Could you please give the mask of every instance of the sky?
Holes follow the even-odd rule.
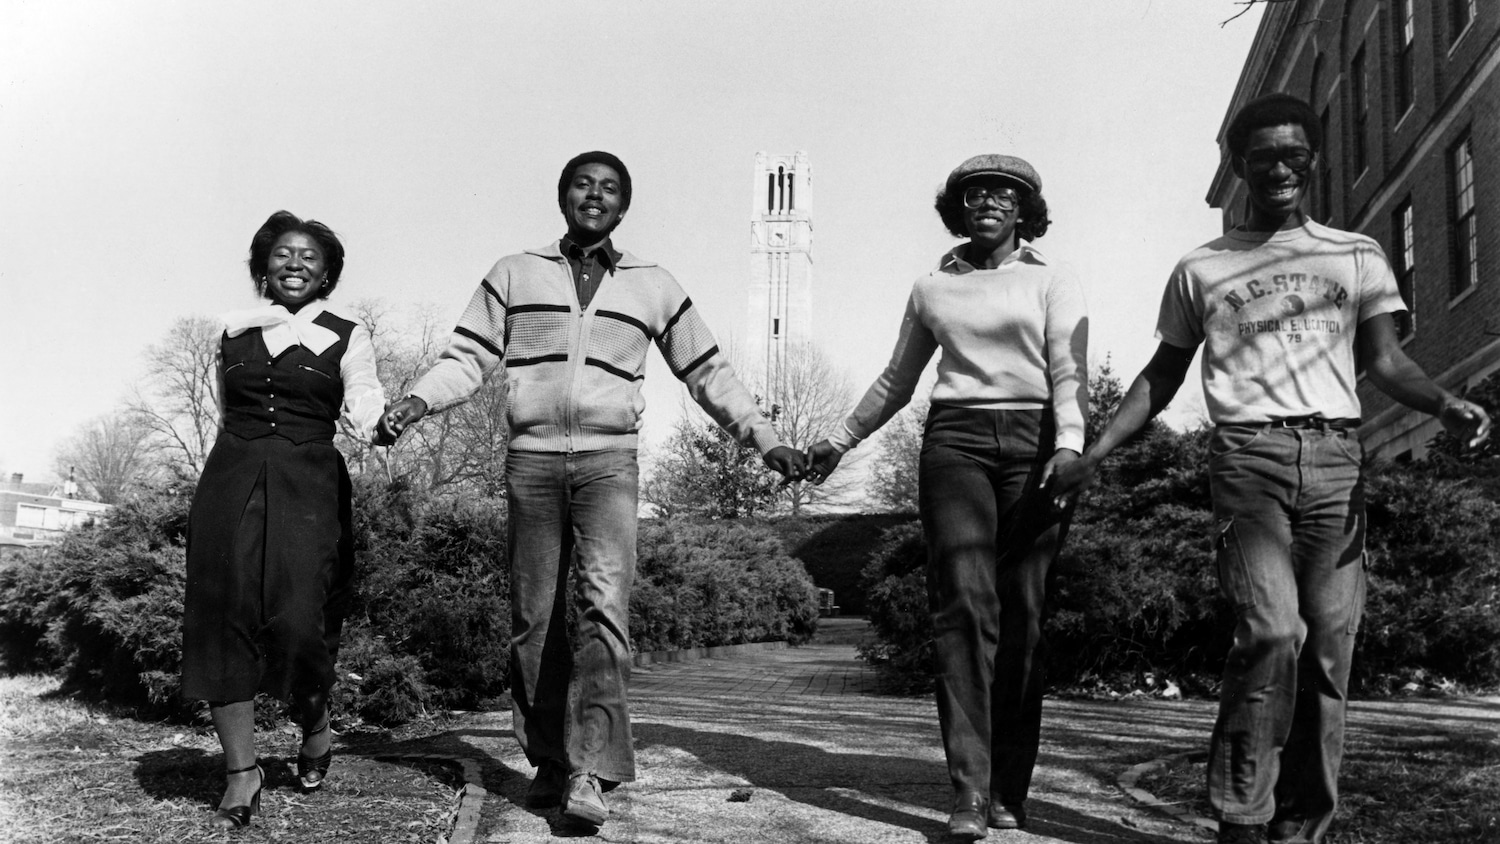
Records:
[[[1035,246],[1080,273],[1091,313],[1090,357],[1128,380],[1150,359],[1159,294],[1178,256],[1221,232],[1220,214],[1204,201],[1219,158],[1216,139],[1259,20],[1259,7],[1221,27],[1243,7],[1231,0],[982,0],[978,2],[489,2],[223,2],[0,0],[0,431],[0,472],[48,480],[58,446],[91,419],[115,410],[144,369],[144,353],[180,316],[211,315],[255,304],[244,262],[252,234],[278,208],[326,222],[343,238],[348,258],[334,307],[373,298],[401,312],[428,305],[455,322],[475,285],[498,257],[551,242],[564,231],[554,192],[562,164],[579,151],[604,148],[625,161],[635,192],[616,244],[673,272],[726,346],[745,335],[754,153],[807,151],[811,166],[815,339],[862,390],[886,364],[911,284],[954,244],[930,204],[953,167],[979,152],[1019,154],[1040,171],[1054,226]],[[664,440],[681,409],[681,390],[654,352],[648,368],[645,443]],[[1171,417],[1190,424],[1201,412],[1201,397],[1191,377]]]

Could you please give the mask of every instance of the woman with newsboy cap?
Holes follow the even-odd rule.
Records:
[[[988,828],[1020,828],[1038,746],[1043,686],[1041,627],[1048,571],[1062,544],[1071,508],[1045,492],[1052,474],[1082,452],[1087,408],[1087,315],[1080,284],[1074,274],[1028,243],[1046,232],[1050,222],[1037,171],[1020,157],[992,154],[973,157],[954,169],[936,199],[935,207],[951,234],[969,239],[943,256],[937,268],[914,282],[891,360],[837,432],[812,447],[812,479],[818,483],[837,467],[843,453],[873,433],[907,404],[930,358],[941,349],[920,458],[919,505],[928,553],[927,577],[935,639],[938,705],[944,746],[956,798],[948,829],[958,838],[985,838]]]
[[[225,756],[227,787],[210,825],[227,829],[247,826],[258,807],[264,775],[256,759],[253,698],[260,691],[293,704],[303,732],[296,765],[303,790],[321,787],[331,759],[328,698],[335,679],[334,664],[353,574],[350,477],[333,439],[342,410],[356,432],[368,439],[385,405],[370,336],[362,324],[334,313],[323,302],[339,283],[344,261],[344,246],[326,225],[279,210],[252,237],[248,264],[256,293],[268,300],[264,306],[227,313],[219,353],[221,420],[219,433],[199,480],[188,523],[181,690],[186,698],[206,700]]]

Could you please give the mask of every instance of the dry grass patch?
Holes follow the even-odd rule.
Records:
[[[1384,733],[1348,746],[1340,779],[1340,805],[1325,844],[1449,844],[1500,841],[1500,736],[1484,732],[1407,735]],[[1206,794],[1206,760],[1201,757],[1144,775],[1138,785],[1162,800],[1181,804],[1202,817],[1213,817]]]
[[[296,735],[291,729],[257,735],[266,778],[261,810],[247,830],[214,832],[205,827],[223,788],[222,759],[213,731],[125,718],[55,695],[56,682],[45,677],[0,677],[0,750],[7,762],[0,771],[0,835],[13,842],[166,842],[193,841],[442,842],[452,829],[462,777],[457,766],[439,761],[392,759],[382,752],[380,743],[336,740],[334,765],[324,789],[309,795],[297,793],[293,771]]]

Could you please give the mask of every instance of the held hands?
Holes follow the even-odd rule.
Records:
[[[1044,467],[1041,482],[1042,488],[1052,497],[1054,507],[1060,510],[1072,504],[1085,489],[1092,484],[1097,467],[1097,462],[1090,458],[1082,457],[1070,449],[1059,449]]]
[[[428,412],[428,406],[423,399],[413,396],[408,396],[389,406],[381,417],[375,433],[374,444],[380,446],[388,446],[393,445],[405,429],[419,420]]]
[[[800,451],[784,446],[779,446],[765,453],[763,460],[767,467],[781,474],[785,479],[782,485],[804,479],[806,475],[806,456]]]
[[[812,481],[816,485],[821,485],[838,466],[843,455],[836,450],[826,438],[811,446],[808,453],[809,467],[807,473],[807,479]]]
[[[1438,414],[1439,419],[1448,433],[1458,439],[1465,449],[1475,449],[1489,437],[1491,425],[1491,419],[1482,407],[1472,402],[1454,397],[1450,397],[1443,402]]]

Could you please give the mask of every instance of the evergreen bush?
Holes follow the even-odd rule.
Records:
[[[1159,427],[1121,450],[1103,466],[1098,483],[1082,501],[1055,569],[1048,609],[1049,681],[1053,687],[1142,685],[1149,674],[1173,679],[1206,692],[1221,673],[1235,623],[1233,609],[1220,597],[1211,542],[1213,523],[1205,460],[1207,429],[1182,434]],[[1491,689],[1500,683],[1500,526],[1500,504],[1494,493],[1495,458],[1438,454],[1429,462],[1371,468],[1367,475],[1369,590],[1355,664],[1355,690],[1382,692],[1409,684],[1446,682]],[[887,532],[886,544],[865,570],[866,598],[878,641],[861,649],[861,656],[880,667],[888,686],[901,691],[930,687],[932,635],[927,605],[924,548],[918,526]]]
[[[386,485],[364,478],[355,484],[356,580],[339,654],[334,701],[337,716],[394,725],[432,708],[471,708],[490,702],[508,686],[510,617],[504,501],[420,496],[401,483]],[[179,485],[150,492],[125,503],[97,523],[71,531],[56,547],[7,554],[0,578],[0,671],[59,673],[70,690],[92,698],[132,706],[149,717],[187,717],[203,708],[180,700],[179,668],[186,525],[193,490]],[[785,555],[775,534],[765,527],[679,523],[671,526],[643,524],[632,624],[637,650],[652,650],[774,640],[805,642],[816,628],[817,595],[801,564]],[[262,723],[274,716],[275,709],[262,699],[256,709]]]
[[[632,644],[637,652],[783,640],[795,645],[808,641],[816,630],[818,610],[816,589],[801,563],[787,556],[776,533],[767,527],[716,521],[699,523],[677,519],[642,522],[639,533],[637,573],[630,603]]]

